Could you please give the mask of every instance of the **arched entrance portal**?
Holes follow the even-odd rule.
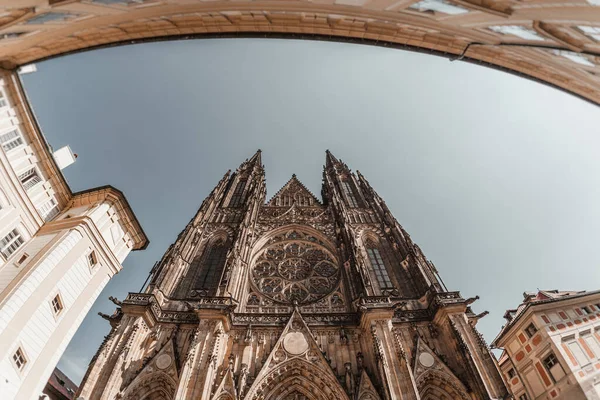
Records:
[[[279,366],[262,379],[247,396],[247,400],[256,400],[260,399],[269,400],[328,400],[332,399],[345,400],[349,400],[345,392],[336,380],[332,379],[327,371],[322,371],[320,367],[312,363],[295,359]]]

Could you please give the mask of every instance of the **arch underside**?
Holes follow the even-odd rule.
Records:
[[[320,368],[305,361],[301,361],[297,360],[285,362],[274,369],[258,383],[253,391],[245,397],[249,400],[261,399],[268,400],[327,400],[331,399],[348,400],[347,396],[337,381],[331,378],[325,371],[321,371]]]
[[[9,0],[0,8],[13,13],[0,22],[0,34],[13,33],[18,36],[0,42],[0,65],[8,68],[56,56],[94,48],[145,41],[199,37],[244,35],[315,38],[373,44],[417,50],[475,62],[523,75],[565,90],[595,103],[600,103],[600,57],[594,58],[592,54],[600,54],[600,45],[592,38],[581,33],[577,26],[595,25],[600,18],[600,6],[573,0],[545,6],[540,1],[529,7],[516,0],[506,0],[489,2],[474,0],[442,0],[459,8],[460,14],[446,14],[442,12],[409,8],[418,0],[338,1],[238,1],[125,0],[121,3],[99,0],[95,2],[53,1],[50,9],[37,12],[23,6],[22,0]],[[537,36],[534,40],[496,32],[488,27],[511,24],[527,28]],[[67,14],[62,20],[31,24],[28,20],[47,11]],[[586,57],[590,66],[553,53],[552,49],[577,52]]]
[[[418,379],[418,388],[420,396],[422,400],[472,400],[466,392],[462,384],[455,381],[455,378],[446,376],[440,373],[426,373],[424,376]]]
[[[125,392],[122,398],[124,400],[159,400],[172,399],[175,393],[176,388],[176,384],[173,379],[163,373],[156,373],[136,378]]]

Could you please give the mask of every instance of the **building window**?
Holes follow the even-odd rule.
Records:
[[[196,268],[200,267],[200,271],[196,278],[194,289],[212,289],[217,288],[226,261],[227,249],[226,243],[222,240],[211,246],[208,250],[207,257],[202,261],[199,256],[194,264]],[[203,261],[205,265],[198,265]]]
[[[25,190],[29,190],[42,181],[42,180],[37,171],[36,168],[30,168],[30,169],[23,173],[19,175],[19,179],[21,182]]]
[[[4,256],[4,257],[8,258],[25,242],[17,229],[14,229],[8,233],[5,237],[0,240],[0,251]]]
[[[243,195],[245,187],[247,180],[245,179],[241,179],[243,180],[239,180],[234,191],[229,203],[229,207],[238,207],[242,205],[243,201]]]
[[[342,189],[350,207],[355,208],[359,206],[354,193],[350,184],[347,180],[345,180],[341,182],[342,186]]]
[[[393,288],[393,285],[388,274],[388,272],[381,256],[379,249],[371,245],[366,249],[368,255],[369,261],[376,276],[379,285],[381,289],[389,289]]]
[[[527,394],[523,394],[519,396],[519,400],[528,400]]]
[[[14,129],[10,131],[0,135],[0,143],[5,151],[7,152],[11,150],[16,148],[24,143],[22,137],[17,129]]]
[[[25,24],[43,24],[49,22],[62,21],[72,16],[76,16],[73,14],[57,12],[48,12],[43,14],[38,15],[31,18]]]
[[[543,361],[543,363],[547,370],[550,371],[552,367],[559,363],[558,362],[558,361],[553,353],[550,353]]]
[[[94,267],[97,263],[97,258],[94,250],[87,255],[88,264],[90,267]]]
[[[586,56],[575,52],[564,50],[550,50],[555,55],[561,56],[570,60],[578,64],[590,67],[594,67],[596,65],[590,61]]]
[[[4,91],[0,90],[0,107],[4,107],[8,105],[8,104]],[[6,36],[6,35],[7,34],[3,35]]]
[[[51,304],[53,311],[56,316],[60,314],[64,307],[62,301],[59,294],[58,294],[52,299]]]
[[[591,309],[587,306],[585,306],[581,308],[581,310],[584,315],[588,315],[592,313]]]
[[[586,26],[577,26],[578,29],[585,34],[590,37],[597,41],[600,41],[600,27]]]
[[[416,10],[422,12],[438,12],[451,15],[455,15],[464,14],[469,12],[469,10],[449,2],[445,0],[423,0],[409,6],[410,9]]]
[[[27,362],[27,359],[22,349],[19,347],[13,355],[12,358],[15,365],[19,371],[23,370]]]
[[[49,221],[57,215],[59,211],[58,212],[57,204],[54,198],[51,198],[39,208],[38,211],[43,219],[47,222]]]
[[[489,29],[494,32],[500,33],[504,35],[512,35],[520,38],[525,40],[540,41],[544,41],[544,38],[538,34],[535,30],[518,25],[497,25],[495,26],[490,26]]]
[[[525,330],[525,331],[529,338],[533,337],[537,331],[537,329],[533,323],[529,324]]]
[[[515,370],[512,368],[508,371],[508,375],[509,379],[511,379],[516,376]]]

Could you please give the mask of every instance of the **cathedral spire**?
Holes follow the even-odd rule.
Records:
[[[332,167],[340,162],[339,161],[332,153],[331,153],[329,149],[327,149],[326,152],[326,168]]]

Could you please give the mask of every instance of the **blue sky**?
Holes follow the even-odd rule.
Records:
[[[437,267],[450,290],[460,290],[463,296],[482,296],[473,309],[492,312],[477,325],[489,343],[503,324],[502,313],[520,302],[523,292],[539,289],[598,289],[600,255],[597,241],[600,224],[600,157],[596,156],[600,143],[600,108],[552,88],[491,69],[437,57],[384,48],[348,44],[270,39],[208,39],[180,42],[164,42],[112,48],[59,58],[38,64],[38,73],[23,76],[24,84],[45,135],[56,149],[68,143],[80,158],[64,172],[74,192],[108,183],[123,190],[152,242],[146,251],[132,253],[95,303],[58,365],[77,383],[110,327],[96,312],[112,313],[115,306],[106,299],[111,295],[123,299],[129,291],[139,291],[150,270],[227,169],[233,169],[261,147],[267,176],[268,198],[294,174],[315,194],[319,193],[326,148],[367,177],[408,232]]]

